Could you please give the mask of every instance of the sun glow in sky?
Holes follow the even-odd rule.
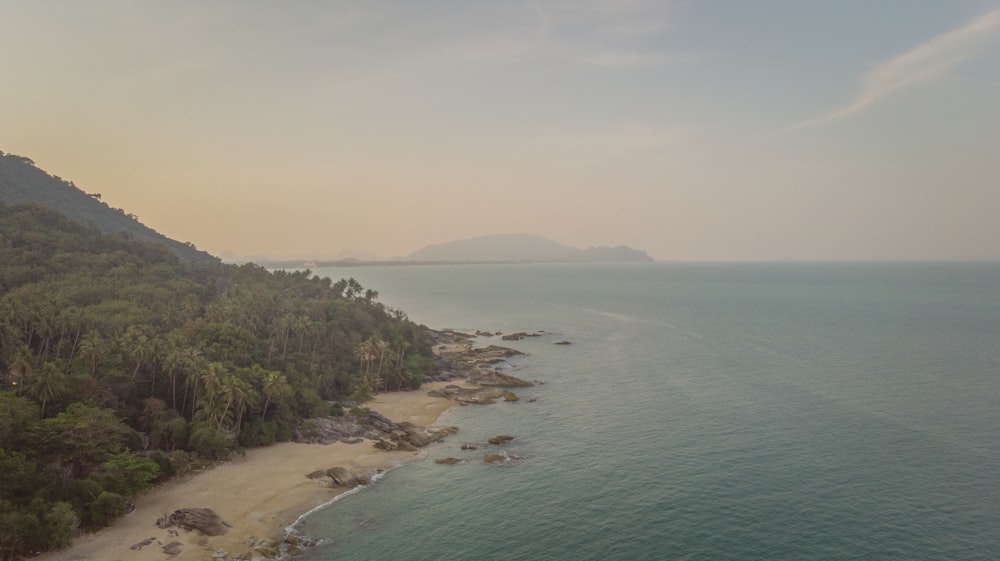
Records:
[[[130,212],[158,231],[219,255],[325,258],[351,251],[388,257],[408,254],[426,244],[495,233],[533,233],[576,247],[628,244],[662,260],[1000,259],[1000,1],[605,0],[286,2],[244,1],[0,0],[0,150],[30,157],[41,167]]]

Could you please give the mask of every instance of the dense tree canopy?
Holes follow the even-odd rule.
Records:
[[[7,559],[61,545],[77,527],[98,528],[122,513],[128,499],[158,479],[185,468],[193,457],[220,458],[236,447],[262,445],[289,438],[299,420],[329,412],[331,400],[363,400],[379,390],[417,387],[433,366],[426,330],[377,302],[377,293],[350,279],[334,282],[307,272],[268,271],[259,266],[182,262],[164,247],[68,221],[55,211],[36,205],[0,206],[0,474],[0,558]]]

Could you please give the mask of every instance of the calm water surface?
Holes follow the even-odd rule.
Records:
[[[469,460],[453,467],[425,461],[395,469],[378,483],[310,517],[300,529],[327,541],[309,554],[309,560],[749,560],[860,559],[947,560],[1000,559],[1000,265],[947,264],[709,265],[643,264],[374,267],[317,270],[334,278],[352,276],[380,292],[382,301],[433,327],[513,331],[545,330],[549,335],[507,344],[529,353],[507,365],[514,375],[544,383],[520,392],[522,402],[453,409],[442,422],[458,425],[462,432],[430,450],[431,458],[454,456]],[[481,443],[498,432],[517,435],[507,450],[526,459],[503,466],[483,465],[480,453],[459,450],[462,443]]]

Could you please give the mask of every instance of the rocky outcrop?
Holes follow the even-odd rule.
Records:
[[[347,414],[337,417],[324,417],[312,419],[308,427],[298,431],[297,440],[303,442],[326,444],[348,440],[365,439],[387,442],[376,446],[384,450],[411,450],[436,442],[457,431],[456,427],[434,427],[427,429],[408,423],[395,423],[379,413],[373,411],[363,414]]]
[[[370,471],[353,472],[343,467],[338,466],[323,470],[318,470],[306,475],[307,478],[316,480],[320,479],[329,478],[331,487],[339,487],[352,488],[361,485],[367,485],[371,483],[373,477],[376,472]]]
[[[505,435],[498,435],[489,439],[488,442],[495,445],[504,444],[510,441],[514,440],[515,436]]]
[[[496,370],[490,371],[479,371],[469,376],[469,381],[481,386],[498,387],[530,387],[534,385],[533,383],[513,376],[502,373]]]
[[[438,464],[449,465],[453,465],[464,462],[460,458],[449,457],[448,458],[444,458],[433,460]]]
[[[519,397],[512,392],[494,387],[479,387],[467,388],[454,385],[450,385],[441,389],[428,392],[428,395],[435,397],[441,397],[451,399],[463,405],[474,404],[491,404],[501,399],[505,401],[518,401]]]
[[[518,332],[509,334],[502,335],[501,339],[507,341],[517,341],[525,338],[532,337],[538,337],[544,334],[544,332],[526,333],[528,332]]]
[[[477,336],[449,330],[433,332],[434,336],[433,347],[438,367],[439,374],[429,379],[433,381],[447,381],[462,378],[468,379],[471,375],[482,369],[487,369],[512,357],[525,354],[514,349],[492,345],[485,347],[474,347],[473,342]]]
[[[184,508],[175,511],[167,517],[158,519],[156,525],[161,528],[176,526],[191,531],[195,531],[208,536],[216,536],[225,534],[231,526],[212,510],[205,508]]]
[[[483,461],[486,463],[504,463],[508,459],[504,456],[499,454],[487,454],[483,456]]]

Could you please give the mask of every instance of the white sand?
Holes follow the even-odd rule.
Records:
[[[340,465],[351,471],[360,471],[364,468],[385,468],[425,457],[425,452],[385,452],[375,449],[369,440],[358,444],[337,443],[328,445],[284,443],[248,451],[245,457],[158,487],[136,500],[136,511],[113,525],[98,532],[79,537],[70,548],[38,557],[42,561],[68,560],[79,561],[193,561],[212,560],[211,554],[222,547],[232,556],[252,551],[247,544],[249,537],[263,538],[276,536],[300,515],[329,501],[345,489],[330,489],[327,478],[312,480],[305,475]],[[367,406],[396,422],[406,421],[423,426],[431,426],[442,412],[457,404],[449,399],[429,397],[426,392],[448,383],[433,383],[413,392],[395,392],[379,395]],[[155,526],[156,520],[181,508],[210,508],[232,526],[224,536],[208,537],[175,528],[161,529]],[[171,557],[163,552],[163,545],[180,541],[181,554]],[[138,549],[131,548],[150,538],[154,541]]]

